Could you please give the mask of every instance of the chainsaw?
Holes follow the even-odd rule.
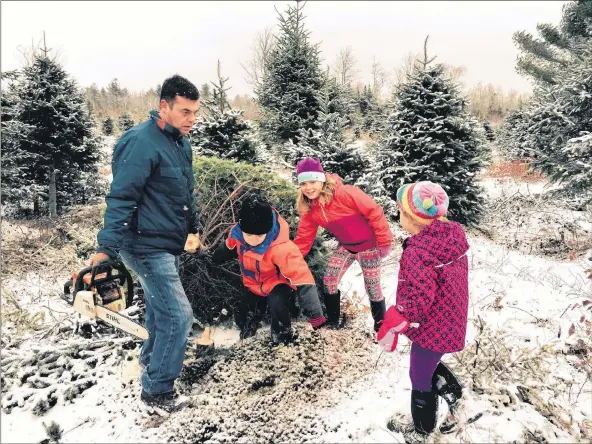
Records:
[[[67,281],[64,285],[64,293],[62,298],[72,306],[74,311],[92,319],[99,318],[112,326],[144,340],[148,339],[149,333],[144,327],[120,313],[132,304],[133,296],[133,281],[130,274],[122,262],[118,260],[99,261],[94,267],[89,267],[73,274],[72,279]]]

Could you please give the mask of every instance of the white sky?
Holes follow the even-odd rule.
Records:
[[[81,85],[87,86],[94,82],[101,88],[115,77],[132,92],[156,86],[172,73],[179,73],[198,85],[216,78],[216,60],[221,59],[223,76],[229,77],[230,95],[252,93],[241,66],[252,54],[251,47],[256,33],[278,22],[274,6],[282,13],[293,2],[281,1],[164,2],[90,2],[33,2],[1,1],[1,71],[21,67],[23,58],[17,47],[30,47],[32,41],[39,42],[45,29],[48,47],[58,50],[64,67]],[[559,23],[563,1],[441,1],[435,2],[309,1],[303,9],[313,42],[319,42],[325,64],[332,64],[340,48],[352,46],[362,81],[369,82],[373,55],[391,72],[409,51],[421,52],[425,36],[429,33],[429,52],[437,55],[439,61],[467,67],[464,83],[470,86],[478,82],[499,84],[507,90],[530,91],[530,83],[515,72],[516,49],[512,41],[512,33],[519,30],[535,31],[537,22]]]

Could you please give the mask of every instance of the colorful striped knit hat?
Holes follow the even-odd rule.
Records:
[[[319,159],[315,158],[307,157],[298,162],[296,171],[298,183],[300,184],[309,181],[313,181],[326,182],[326,176]]]
[[[417,222],[423,225],[429,224],[432,220],[444,218],[448,211],[449,199],[447,194],[441,186],[429,181],[423,181],[412,184],[406,184],[399,188],[397,192],[397,203],[400,208]]]

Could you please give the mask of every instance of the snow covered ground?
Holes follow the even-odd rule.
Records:
[[[214,339],[222,354],[185,388],[195,405],[166,419],[143,409],[139,400],[137,349],[124,350],[118,358],[115,354],[96,366],[96,383],[70,402],[59,402],[40,417],[18,407],[2,412],[1,442],[39,442],[48,437],[43,425],[55,421],[64,431],[60,442],[156,442],[171,438],[178,441],[266,441],[299,440],[309,442],[404,442],[402,435],[389,432],[385,424],[393,413],[409,414],[409,343],[403,336],[395,353],[382,353],[371,340],[371,314],[361,309],[348,330],[312,335],[305,324],[300,324],[302,344],[273,350],[267,344],[267,327],[256,336],[240,345],[234,328],[214,328]],[[582,254],[570,259],[528,254],[471,233],[469,254],[471,299],[466,350],[443,358],[455,369],[465,387],[459,434],[432,436],[432,442],[590,442],[592,438],[592,375],[590,329],[592,292],[592,255]],[[341,287],[347,298],[365,295],[361,270],[355,263],[346,274]],[[72,338],[35,337],[22,342],[18,351],[27,357],[37,347],[43,350],[67,344]],[[383,279],[387,305],[395,300],[398,249],[387,259]],[[512,184],[484,183],[492,198],[519,189]],[[47,301],[55,311],[69,312],[67,305],[53,295],[43,295],[35,301]],[[4,283],[24,301],[27,297],[27,285],[12,281]],[[269,387],[256,390],[248,387],[270,374],[276,379]],[[293,393],[285,385],[294,383],[300,388]],[[444,416],[447,408],[442,403],[439,415]],[[37,283],[38,294],[45,287]],[[7,395],[3,390],[3,407]],[[201,368],[187,366],[196,372]]]

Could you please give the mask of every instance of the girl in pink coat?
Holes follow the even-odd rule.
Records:
[[[443,354],[456,352],[464,349],[467,324],[468,306],[468,261],[466,255],[469,246],[461,224],[446,220],[449,199],[443,187],[428,181],[403,185],[397,193],[401,227],[413,235],[404,241],[399,272],[396,305],[389,307],[377,336],[378,343],[389,352],[395,349],[399,333],[405,334],[412,342],[410,358],[410,378],[412,383],[411,402],[412,424],[402,424],[392,419],[388,425],[390,430],[404,433],[407,442],[421,441],[435,429],[437,417],[438,396],[442,396],[449,405],[449,416],[440,429],[441,433],[449,433],[455,430],[455,416],[462,393],[462,387],[453,373],[441,360]]]

